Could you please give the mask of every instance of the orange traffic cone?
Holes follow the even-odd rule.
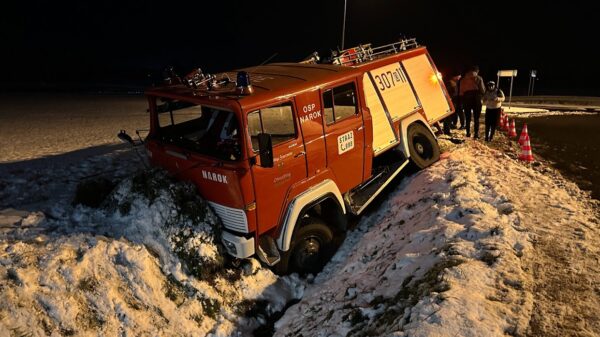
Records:
[[[529,137],[527,136],[524,141],[521,147],[521,154],[518,159],[526,162],[530,162],[534,161],[531,148]]]
[[[508,133],[509,138],[512,138],[517,136],[516,132],[516,128],[514,119],[512,119],[510,123],[509,135]]]
[[[505,131],[509,131],[509,120],[508,115],[505,114],[504,119],[503,130]]]
[[[522,146],[526,138],[529,139],[528,131],[526,122],[524,125],[518,141],[519,144]]]

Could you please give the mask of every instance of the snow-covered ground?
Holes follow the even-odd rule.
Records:
[[[498,188],[501,177],[495,173],[504,168],[501,157],[473,143],[451,153],[449,158],[420,173],[402,185],[376,214],[362,220],[357,230],[352,233],[334,260],[309,289],[301,302],[290,309],[279,323],[277,335],[284,336],[291,332],[314,336],[340,336],[368,334],[372,336],[500,336],[524,331],[527,327],[533,304],[532,296],[524,286],[531,283],[532,276],[524,271],[521,258],[532,250],[529,234],[521,222],[513,200]]]
[[[543,336],[563,336],[570,335],[593,336],[600,334],[600,321],[596,315],[600,307],[600,240],[598,226],[597,206],[573,184],[546,168],[539,172],[477,142],[469,141],[465,145],[452,151],[448,158],[409,179],[393,193],[377,213],[362,220],[326,269],[307,290],[301,302],[290,308],[278,323],[276,336]]]
[[[559,110],[566,111],[564,110],[581,111],[593,111],[600,112],[600,97],[563,96],[515,96],[513,99],[514,104],[520,107],[539,108],[544,108],[550,110]]]
[[[82,147],[100,147],[102,151],[79,150],[73,142],[61,149],[59,130],[47,145],[56,156],[40,159],[46,152],[23,154],[2,152],[4,157],[23,161],[0,165],[0,336],[91,335],[138,335],[250,336],[252,330],[265,323],[266,317],[302,297],[299,303],[290,307],[275,325],[275,336],[600,336],[600,242],[597,207],[577,186],[542,164],[525,165],[513,159],[516,155],[504,153],[472,140],[456,145],[441,139],[448,151],[440,162],[404,180],[379,208],[362,218],[322,273],[305,281],[296,276],[278,277],[252,259],[236,267],[221,258],[218,245],[218,219],[188,185],[174,182],[161,173],[144,171],[142,161],[131,149],[110,143],[109,138],[122,125],[115,115],[98,139],[87,139]],[[106,202],[98,208],[71,205],[78,184],[99,177],[118,183]],[[13,132],[19,137],[29,137],[28,133]]]
[[[127,129],[134,136],[134,129],[148,129],[147,100],[142,96],[109,96],[54,94],[7,94],[0,96],[0,163],[20,161],[76,151],[85,154],[82,158],[91,153],[96,154],[107,152],[103,145],[114,144],[119,129]]]
[[[510,106],[506,103],[503,106],[504,112],[511,116],[523,118],[531,117],[552,116],[560,115],[564,116],[569,115],[569,116],[580,115],[597,115],[599,112],[593,112],[581,110],[567,111],[562,110],[560,111],[534,107]],[[482,113],[485,114],[486,107],[484,105],[482,108]]]
[[[503,108],[506,113],[519,114],[543,113],[547,113],[550,111],[546,109],[525,107],[508,106],[508,103],[504,103]],[[484,105],[482,108],[482,112],[485,113],[486,108]]]
[[[123,181],[99,209],[55,203],[49,212],[30,212],[5,209],[0,214],[0,336],[19,335],[43,336],[48,335],[84,335],[125,336],[156,335],[224,336],[245,335],[264,323],[264,317],[282,309],[290,301],[301,297],[305,284],[295,276],[280,278],[254,260],[249,260],[238,266],[227,266],[217,245],[219,221],[191,185],[172,182],[164,173],[151,171],[138,174]]]
[[[585,116],[598,115],[598,112],[574,111],[556,111],[537,109],[533,109],[523,110],[526,108],[506,108],[505,112],[511,117],[526,118],[533,117],[556,116]]]

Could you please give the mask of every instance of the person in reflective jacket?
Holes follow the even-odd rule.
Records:
[[[471,119],[473,119],[473,128],[474,138],[479,138],[479,119],[482,107],[481,100],[482,97],[485,92],[484,82],[481,76],[479,76],[479,66],[472,66],[462,78],[459,83],[459,92],[466,119],[466,136],[471,137],[471,127],[470,129]]]
[[[482,103],[486,105],[485,126],[485,141],[488,142],[492,140],[497,127],[500,115],[501,107],[502,103],[505,99],[504,93],[498,88],[496,86],[495,82],[489,81],[486,85],[486,91],[482,99]]]

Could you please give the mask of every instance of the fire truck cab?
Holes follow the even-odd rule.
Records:
[[[439,159],[439,147],[430,126],[453,112],[453,107],[437,70],[426,49],[410,39],[396,43],[376,48],[366,45],[343,52],[328,65],[313,62],[267,64],[212,76],[196,71],[183,78],[171,77],[165,85],[147,90],[150,112],[150,132],[145,143],[151,163],[166,169],[177,178],[192,181],[223,222],[222,241],[228,253],[241,259],[256,255],[265,263],[281,271],[314,272],[323,264],[335,233],[345,230],[347,213],[361,214],[369,204],[410,161],[422,169]]]

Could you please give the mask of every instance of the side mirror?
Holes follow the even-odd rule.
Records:
[[[135,145],[133,140],[132,137],[127,134],[125,130],[120,130],[120,131],[117,136],[118,136],[119,139],[125,143],[128,143],[132,145],[132,146]]]
[[[273,167],[273,158],[272,139],[270,134],[266,133],[261,133],[257,135],[258,139],[259,147],[259,151],[261,166],[268,168]]]

